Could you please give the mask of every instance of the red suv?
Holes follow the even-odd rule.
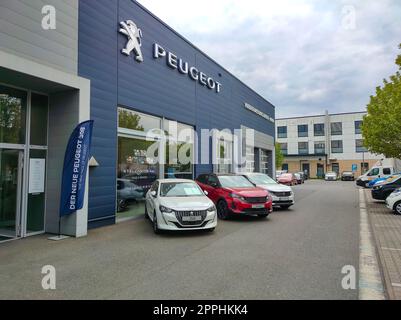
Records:
[[[268,192],[264,189],[256,187],[247,179],[243,175],[227,174],[202,174],[195,180],[199,185],[207,194],[210,199],[216,204],[218,216],[221,219],[227,219],[233,214],[256,215],[260,217],[267,217],[272,211],[272,199]]]

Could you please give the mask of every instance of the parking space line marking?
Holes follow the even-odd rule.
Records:
[[[382,250],[399,251],[401,251],[401,249],[395,248],[381,247]]]
[[[364,191],[363,189],[359,189],[360,219],[360,229],[359,262],[359,300],[385,300],[384,287],[383,285],[376,253],[373,236],[370,229],[368,214],[366,209],[366,205]]]
[[[392,283],[392,286],[395,287],[401,287],[401,284],[399,283]]]

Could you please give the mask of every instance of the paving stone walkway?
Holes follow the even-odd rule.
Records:
[[[396,215],[385,206],[384,202],[377,201],[372,198],[370,190],[365,190],[366,207],[367,207],[369,218],[373,233],[383,273],[386,290],[389,299],[396,300],[401,300],[401,216]]]

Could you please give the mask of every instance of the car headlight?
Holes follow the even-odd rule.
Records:
[[[245,198],[244,197],[234,193],[230,193],[230,197],[236,199],[238,199],[242,201],[245,201]]]
[[[166,213],[173,213],[174,211],[173,209],[166,207],[162,205],[160,205],[159,208],[161,212]]]
[[[383,186],[375,186],[375,190],[378,190],[383,188]]]
[[[214,206],[216,205],[213,205],[207,209],[207,212],[213,212],[217,211],[216,207]]]

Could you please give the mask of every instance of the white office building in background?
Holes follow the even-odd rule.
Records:
[[[363,138],[361,132],[361,126],[363,118],[366,112],[358,112],[335,114],[330,114],[326,113],[321,115],[276,119],[276,133],[277,141],[280,145],[285,157],[285,159],[281,169],[291,172],[307,171],[310,177],[314,178],[319,177],[323,177],[326,172],[333,171],[340,173],[346,171],[354,171],[356,176],[363,173],[375,164],[379,160],[383,158],[383,155],[376,155],[367,151],[363,144]]]

